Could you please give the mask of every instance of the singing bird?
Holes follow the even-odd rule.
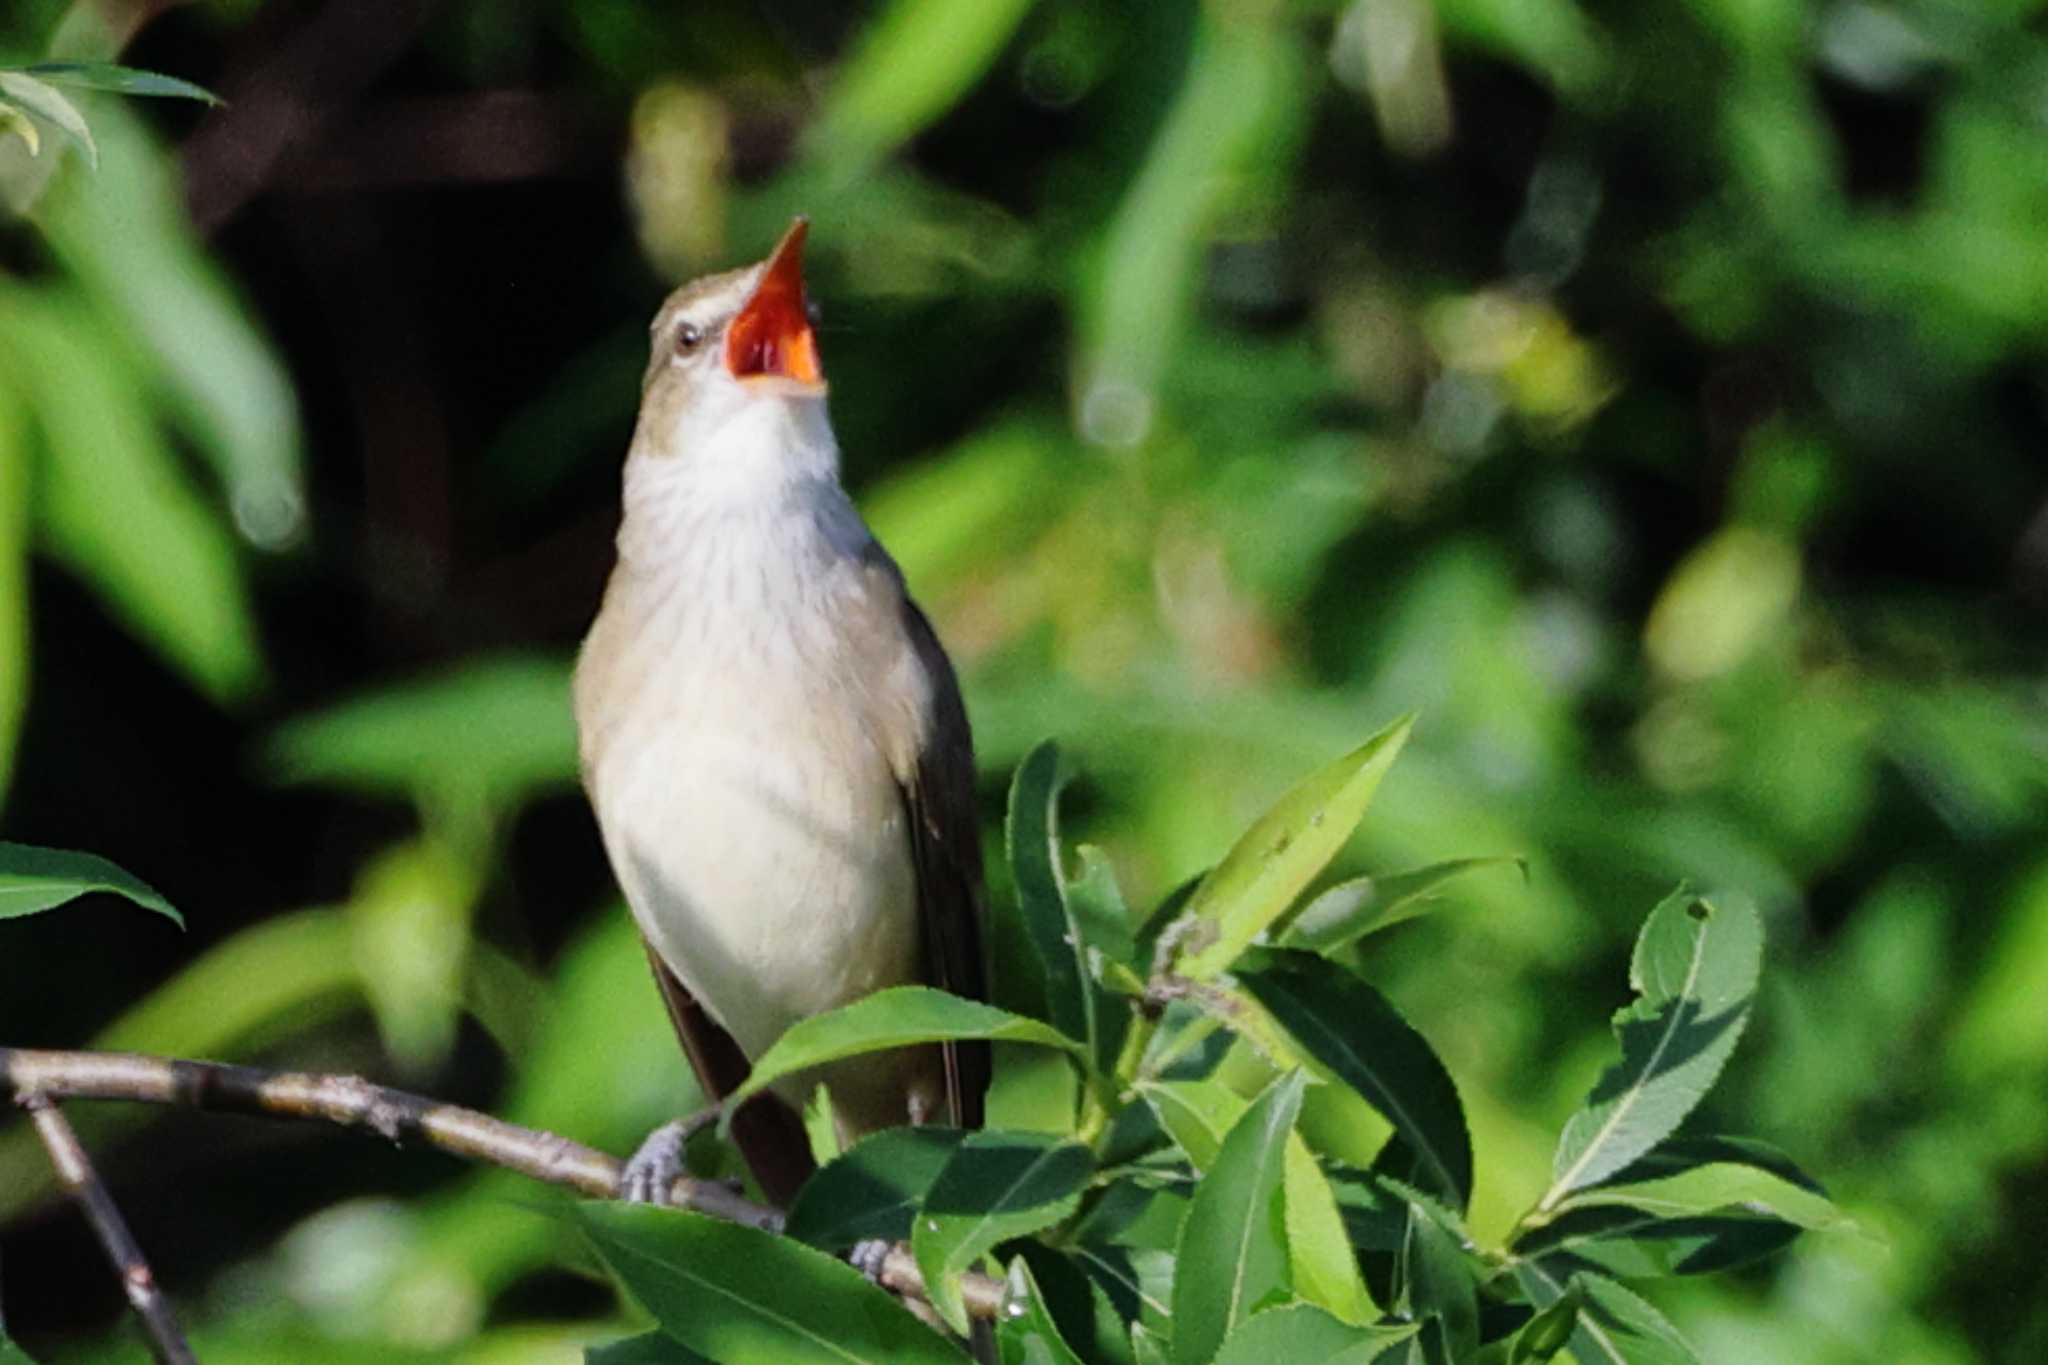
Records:
[[[798,218],[766,261],[679,287],[656,313],[636,430],[625,462],[617,563],[578,661],[574,689],[582,774],[613,869],[644,938],[673,1022],[708,1098],[723,1098],[791,1024],[887,987],[920,982],[974,998],[986,994],[972,741],[956,678],[932,628],[845,493],[801,266],[807,224]],[[813,1165],[796,1110],[822,1080],[844,1140],[906,1121],[978,1126],[988,1065],[985,1048],[928,1046],[848,1058],[776,1087],[735,1115],[733,1134],[768,1198],[786,1205]],[[628,1196],[659,1200],[681,1163],[674,1125],[652,1136],[628,1168]]]

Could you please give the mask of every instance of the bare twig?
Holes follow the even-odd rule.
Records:
[[[416,1141],[465,1158],[489,1163],[593,1197],[617,1198],[623,1163],[611,1155],[553,1133],[512,1125],[483,1113],[373,1084],[354,1076],[301,1073],[127,1053],[0,1048],[0,1093],[167,1104],[216,1111],[324,1121],[376,1134],[392,1142]],[[682,1176],[670,1189],[670,1202],[677,1207],[774,1232],[783,1230],[782,1212],[742,1197],[721,1181]],[[907,1247],[898,1244],[883,1261],[879,1282],[898,1293],[926,1298],[924,1279]],[[972,1316],[993,1319],[1002,1303],[1003,1285],[991,1276],[972,1274],[962,1277],[963,1297]]]
[[[164,1365],[194,1365],[195,1358],[139,1246],[73,1130],[52,1097],[33,1089],[18,1092],[18,1103],[28,1111],[60,1181],[80,1205],[123,1286],[125,1294],[143,1326],[154,1359]]]

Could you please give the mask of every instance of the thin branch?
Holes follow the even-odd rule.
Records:
[[[74,1196],[102,1245],[145,1332],[154,1359],[164,1365],[197,1365],[193,1354],[139,1246],[67,1119],[49,1095],[32,1089],[17,1091],[19,1105],[27,1110],[61,1183]]]
[[[611,1155],[553,1133],[512,1125],[483,1113],[341,1075],[302,1073],[128,1053],[0,1048],[0,1093],[155,1103],[217,1111],[327,1122],[376,1134],[392,1142],[418,1142],[464,1158],[499,1166],[595,1198],[617,1198],[623,1163]],[[713,1217],[779,1233],[784,1225],[780,1210],[743,1198],[724,1183],[685,1175],[670,1188],[670,1203]],[[885,1287],[904,1295],[927,1298],[923,1277],[907,1247],[899,1243],[884,1259],[878,1279]],[[994,1319],[1003,1300],[1003,1283],[987,1275],[969,1274],[961,1282],[970,1315]]]

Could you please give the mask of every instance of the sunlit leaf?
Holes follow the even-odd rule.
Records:
[[[217,106],[223,101],[202,87],[174,76],[103,62],[47,61],[32,64],[20,69],[27,74],[49,83],[134,96],[186,98]]]
[[[108,601],[109,607],[209,694],[220,701],[239,698],[257,686],[262,669],[255,622],[233,540],[212,508],[197,495],[143,401],[139,381],[124,362],[126,351],[100,320],[67,296],[39,295],[0,280],[0,307],[9,313],[9,327],[0,333],[0,351],[35,413],[44,457],[38,466],[37,501],[45,545]]]
[[[24,916],[56,907],[92,891],[111,891],[166,917],[183,928],[183,917],[153,888],[107,860],[91,854],[0,842],[0,919]]]
[[[727,1113],[778,1079],[843,1057],[923,1043],[976,1040],[1028,1043],[1079,1053],[1079,1044],[1044,1023],[927,987],[903,986],[877,992],[851,1004],[796,1023],[756,1061],[746,1083],[727,1100]]]
[[[1153,1110],[1161,1124],[1197,1171],[1207,1171],[1214,1163],[1226,1137],[1250,1103],[1227,1084],[1210,1076],[1196,1079],[1143,1081],[1136,1087],[1137,1093]]]
[[[1582,1291],[1573,1283],[1552,1303],[1535,1314],[1516,1334],[1509,1347],[1506,1365],[1540,1365],[1553,1359],[1568,1343],[1577,1325],[1577,1316],[1582,1303]]]
[[[1742,900],[1715,906],[1681,889],[1652,910],[1639,936],[1631,964],[1631,983],[1640,998],[1615,1018],[1623,1058],[1603,1075],[1586,1103],[1566,1125],[1554,1162],[1555,1178],[1540,1207],[1553,1209],[1568,1193],[1600,1181],[1629,1164],[1674,1131],[1709,1090],[1740,1037],[1757,984],[1763,934],[1755,909]]]
[[[827,1251],[841,1251],[867,1239],[907,1240],[911,1232],[912,1216],[966,1134],[961,1129],[927,1126],[893,1128],[867,1135],[820,1169],[803,1187],[789,1213],[785,1231],[790,1236]]]
[[[1416,1160],[1418,1176],[1429,1190],[1463,1210],[1470,1197],[1473,1170],[1470,1139],[1455,1084],[1431,1047],[1377,990],[1339,965],[1312,954],[1288,950],[1262,950],[1239,975],[1240,986],[1264,1007],[1319,1069],[1358,1092],[1391,1123]]]
[[[1226,971],[1244,949],[1281,916],[1353,832],[1410,732],[1413,718],[1406,718],[1383,730],[1354,751],[1320,769],[1287,793],[1243,835],[1218,867],[1199,885],[1184,913],[1174,966],[1176,974],[1199,981]]]
[[[28,579],[29,524],[29,461],[27,419],[24,404],[6,384],[0,382],[0,810],[4,808],[28,692],[30,657]]]
[[[83,151],[94,168],[99,165],[99,153],[90,129],[81,113],[65,96],[42,81],[20,70],[0,68],[0,98],[54,127]]]
[[[906,1365],[917,1361],[958,1365],[958,1352],[892,1296],[841,1261],[785,1237],[679,1210],[606,1202],[577,1205],[577,1220],[604,1261],[658,1322],[663,1333],[713,1360],[770,1359],[795,1365]]]
[[[1297,1071],[1275,1082],[1246,1112],[1227,1137],[1215,1164],[1197,1189],[1181,1229],[1172,1297],[1172,1357],[1176,1365],[1207,1365],[1227,1337],[1253,1313],[1288,1291],[1289,1273],[1284,1191],[1285,1154],[1307,1078]]]
[[[1048,1135],[984,1131],[971,1134],[957,1148],[927,1194],[914,1223],[911,1246],[925,1278],[930,1302],[956,1331],[965,1333],[968,1325],[958,1277],[999,1242],[1045,1228],[1072,1212],[1095,1166],[1087,1146]]]
[[[1499,856],[1454,859],[1398,875],[1363,876],[1343,881],[1319,893],[1288,924],[1278,940],[1281,946],[1306,949],[1327,954],[1336,952],[1363,937],[1420,916],[1430,909],[1432,894],[1444,884],[1468,872],[1482,868],[1508,865],[1521,866],[1526,874],[1526,864],[1519,858]]]
[[[1348,1324],[1363,1325],[1378,1316],[1361,1276],[1356,1248],[1352,1244],[1330,1184],[1300,1133],[1290,1135],[1285,1161],[1286,1218],[1292,1287],[1298,1298],[1323,1309]]]
[[[1213,1365],[1281,1365],[1285,1362],[1312,1362],[1316,1365],[1372,1365],[1386,1350],[1411,1336],[1414,1327],[1403,1325],[1360,1326],[1347,1323],[1308,1303],[1269,1308],[1250,1317],[1227,1338]]]

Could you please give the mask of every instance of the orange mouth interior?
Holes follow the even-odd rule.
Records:
[[[799,218],[775,250],[754,293],[727,328],[725,361],[731,374],[740,379],[776,375],[810,385],[822,383],[822,370],[806,306],[801,259],[806,223]]]

